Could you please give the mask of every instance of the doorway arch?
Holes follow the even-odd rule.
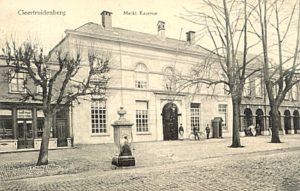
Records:
[[[162,111],[163,123],[163,136],[164,140],[178,140],[178,108],[175,103],[169,102],[164,106]]]
[[[297,131],[300,130],[299,124],[300,126],[299,121],[299,111],[297,110],[296,109],[293,113],[294,119],[293,117],[294,131],[296,135],[297,133]]]
[[[285,134],[288,134],[288,130],[292,129],[291,128],[291,115],[289,110],[285,110],[284,113],[284,128]]]
[[[252,112],[250,108],[246,108],[244,111],[244,122],[245,128],[250,127],[248,126],[253,125],[253,116]]]
[[[256,112],[256,127],[259,126],[258,132],[257,132],[259,136],[261,133],[261,132],[264,128],[264,114],[262,110],[261,109],[257,109]]]

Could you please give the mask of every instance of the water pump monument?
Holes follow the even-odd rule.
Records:
[[[132,140],[132,129],[133,123],[131,123],[124,118],[124,116],[126,112],[122,106],[118,112],[119,116],[120,116],[118,120],[113,123],[112,125],[114,129],[114,145],[116,153],[112,160],[112,164],[119,167],[128,166],[135,166],[135,159],[132,154],[131,142]]]

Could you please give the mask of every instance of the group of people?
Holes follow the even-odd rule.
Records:
[[[201,134],[200,130],[199,132],[199,127],[195,126],[193,127],[193,131],[194,139],[196,140],[200,140],[199,134]],[[179,139],[182,140],[183,140],[184,129],[182,125],[183,124],[180,124],[179,131]],[[209,139],[210,129],[209,125],[207,124],[206,128],[205,128],[207,139]]]
[[[248,136],[256,136],[260,134],[260,127],[258,123],[255,127],[253,124],[249,126],[250,127],[245,128],[244,132],[245,130],[245,135]]]

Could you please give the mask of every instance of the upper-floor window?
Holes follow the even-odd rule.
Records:
[[[290,89],[286,94],[284,98],[284,100],[291,100],[292,96],[292,89]]]
[[[102,81],[104,76],[103,75],[103,74],[99,72],[99,74],[97,71],[96,73],[92,75],[90,80],[92,84],[93,83],[98,83]]]
[[[225,95],[229,95],[230,94],[230,90],[228,85],[224,83],[223,86],[224,86],[223,91],[224,96]]]
[[[273,94],[275,97],[277,96],[279,87],[278,84],[274,84],[272,88]]]
[[[256,80],[254,81],[255,85],[255,96],[258,97],[262,97],[262,82],[261,78],[258,77],[254,79]]]
[[[28,119],[32,118],[32,110],[28,109],[18,109],[17,112],[17,118],[21,118]]]
[[[14,93],[21,93],[26,91],[25,86],[26,73],[16,72],[12,72],[11,74],[10,72],[9,88],[9,92]]]
[[[243,94],[245,95],[243,96],[251,96],[251,90],[250,81],[248,77],[246,80],[245,78],[244,90]]]
[[[297,101],[298,99],[298,86],[296,85],[295,84],[292,88],[292,100]]]
[[[163,75],[164,75],[164,81],[163,79],[164,85],[164,89],[168,91],[174,91],[175,89],[175,83],[174,78],[175,72],[173,68],[172,67],[169,67],[165,68]]]
[[[36,93],[41,94],[43,93],[43,89],[41,85],[37,85],[36,88]],[[47,86],[49,83],[49,81],[51,77],[51,73],[50,73],[46,75],[47,79]],[[36,78],[39,80],[40,80],[40,78],[37,74]]]
[[[136,66],[135,73],[136,71],[135,87],[137,88],[146,89],[148,86],[148,70],[146,66],[144,64],[140,63]]]

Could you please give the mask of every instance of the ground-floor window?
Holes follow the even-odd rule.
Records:
[[[218,111],[219,115],[223,120],[222,125],[222,129],[224,130],[228,130],[228,126],[227,123],[228,119],[227,104],[219,104],[218,107]]]
[[[148,125],[148,102],[146,101],[136,101],[136,131],[139,132],[148,132],[149,128],[148,127],[149,123]]]
[[[93,134],[106,133],[107,133],[106,115],[106,102],[102,100],[92,100],[91,109],[91,114],[92,132]]]
[[[13,139],[13,123],[12,112],[11,110],[1,109],[0,112],[0,139]]]
[[[192,131],[194,127],[197,127],[195,128],[200,129],[200,103],[191,103],[190,107],[191,123],[191,129]]]

